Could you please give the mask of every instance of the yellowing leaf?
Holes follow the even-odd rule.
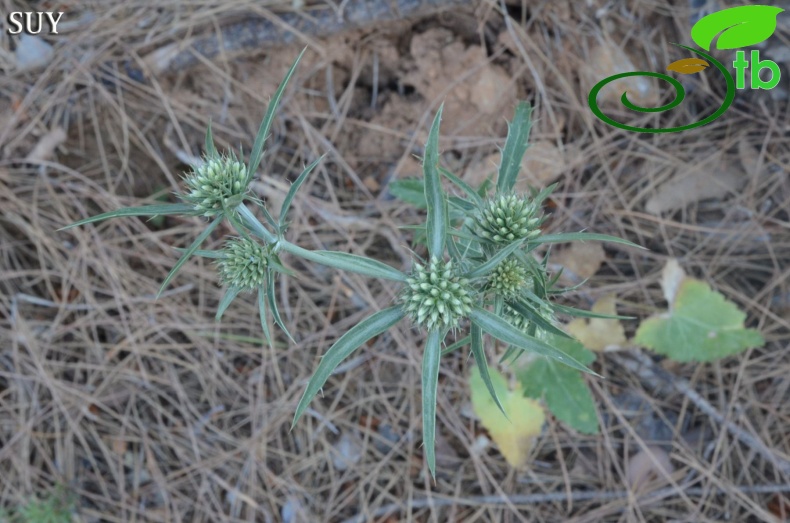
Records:
[[[762,346],[765,341],[757,330],[745,328],[744,323],[746,316],[736,305],[714,290],[705,282],[685,276],[675,260],[670,260],[665,268],[662,285],[669,304],[669,310],[643,321],[636,333],[635,342],[678,361],[710,361],[738,353],[748,348]]]
[[[699,58],[685,58],[671,63],[667,68],[668,71],[673,71],[682,74],[694,74],[702,71],[710,65],[707,61]]]
[[[558,252],[553,261],[563,266],[567,270],[562,274],[566,275],[569,270],[576,278],[571,277],[570,280],[576,282],[580,279],[586,279],[591,277],[597,273],[606,257],[602,244],[599,242],[573,242],[567,247]]]
[[[498,397],[508,415],[507,419],[497,407],[480,375],[479,371],[475,366],[470,379],[471,396],[473,409],[509,464],[514,467],[520,467],[525,464],[535,439],[540,433],[545,420],[544,410],[537,401],[525,397],[520,387],[510,390],[503,376],[493,369],[489,369],[491,380]]]
[[[592,319],[576,318],[566,326],[566,331],[577,339],[588,349],[596,351],[602,351],[610,346],[622,346],[626,344],[625,330],[619,320],[613,319],[590,318]],[[597,301],[592,308],[592,312],[600,314],[616,315],[615,295],[607,295]]]

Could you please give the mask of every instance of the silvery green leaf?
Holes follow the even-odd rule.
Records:
[[[437,329],[429,330],[423,355],[422,378],[422,400],[423,422],[423,441],[427,463],[432,477],[435,477],[435,433],[438,380],[441,351],[441,331]]]
[[[315,166],[326,156],[322,155],[306,167],[291,186],[283,201],[283,202],[280,212],[278,225],[281,232],[284,231],[286,215],[297,192]]]
[[[273,97],[268,105],[267,110],[259,128],[252,150],[247,171],[250,177],[254,176],[260,164],[265,141],[268,137],[275,111],[285,89],[297,66],[307,49],[306,46],[296,59],[279,86]]]
[[[323,386],[338,365],[350,355],[356,349],[369,340],[390,328],[403,318],[405,314],[399,304],[375,313],[354,326],[336,341],[322,357],[317,369],[312,376],[297,406],[292,425],[292,429],[308,406],[310,402]]]
[[[505,320],[480,307],[473,307],[470,317],[471,321],[477,324],[487,333],[515,348],[536,353],[553,359],[579,370],[596,375],[593,371],[558,349],[536,338],[527,335],[511,325]]]
[[[436,113],[425,148],[425,157],[423,161],[423,171],[425,182],[425,196],[427,204],[427,218],[426,225],[429,256],[441,259],[444,253],[445,246],[446,230],[448,222],[447,215],[447,202],[441,186],[439,171],[439,130],[443,106],[443,104]]]
[[[182,256],[173,267],[163,282],[157,295],[157,299],[175,276],[177,272],[183,265],[195,252],[198,248],[220,223],[222,219],[222,216],[215,218],[184,252]]]
[[[501,194],[508,193],[513,190],[521,165],[523,157],[528,147],[528,143],[531,126],[531,117],[532,109],[529,103],[521,101],[517,106],[513,120],[508,125],[508,132],[505,147],[502,152],[501,162],[499,167],[497,183],[497,193]]]
[[[119,209],[83,219],[61,228],[58,231],[66,230],[71,228],[112,218],[119,217],[142,216],[174,215],[176,214],[191,215],[195,214],[193,206],[181,203],[171,203],[169,204],[159,204],[137,207],[131,207]]]

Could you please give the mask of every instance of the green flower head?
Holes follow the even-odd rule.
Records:
[[[497,294],[507,298],[517,295],[528,283],[528,273],[522,264],[516,258],[508,258],[499,264],[490,275],[487,286]]]
[[[223,212],[224,208],[234,206],[241,203],[250,183],[251,179],[248,175],[245,165],[233,156],[215,156],[206,158],[203,164],[184,177],[189,192],[181,197],[186,202],[193,205],[198,213],[207,216],[214,216]]]
[[[469,281],[457,274],[456,270],[451,261],[445,262],[434,257],[427,266],[416,263],[413,272],[407,280],[407,285],[400,299],[404,309],[416,323],[430,330],[434,328],[453,327],[457,326],[459,320],[471,312],[472,298],[474,290]]]
[[[224,256],[218,263],[220,277],[224,284],[244,290],[253,290],[263,285],[265,281],[269,254],[266,247],[244,238],[235,238],[226,242],[223,252]]]
[[[537,237],[540,233],[539,227],[543,219],[539,214],[539,206],[529,197],[510,194],[508,195],[499,195],[486,201],[476,214],[474,218],[478,233],[482,238],[498,244],[508,244],[524,238],[530,239]]]

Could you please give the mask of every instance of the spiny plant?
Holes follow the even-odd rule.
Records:
[[[489,375],[484,348],[484,334],[508,344],[505,360],[528,351],[587,373],[591,370],[548,340],[553,339],[545,334],[569,337],[555,325],[555,308],[549,297],[564,290],[553,288],[558,276],[550,279],[547,270],[548,256],[539,261],[534,252],[539,245],[577,240],[602,240],[637,246],[611,236],[584,233],[543,235],[541,206],[554,187],[519,195],[513,190],[527,145],[531,119],[531,107],[521,102],[509,127],[493,195],[486,184],[475,189],[439,165],[439,132],[442,108],[437,111],[431,127],[422,162],[424,176],[419,182],[420,201],[428,210],[425,224],[416,228],[427,246],[425,259],[415,254],[413,268],[407,273],[373,259],[341,252],[307,250],[287,241],[285,219],[295,194],[321,158],[308,165],[288,190],[277,221],[248,188],[258,168],[277,104],[302,55],[303,50],[285,77],[268,106],[246,166],[232,153],[218,154],[209,125],[206,133],[204,161],[184,177],[188,192],[179,195],[182,203],[119,209],[75,222],[64,229],[116,217],[169,215],[202,216],[211,221],[183,253],[161,285],[163,290],[190,256],[199,255],[216,259],[220,280],[228,287],[216,312],[218,320],[236,296],[245,291],[257,291],[261,325],[269,345],[268,308],[275,323],[292,339],[279,314],[273,286],[276,274],[289,272],[279,259],[280,251],[341,270],[398,282],[402,287],[395,304],[369,316],[342,335],[323,355],[296,408],[293,427],[336,368],[348,356],[371,339],[404,321],[426,333],[422,364],[422,408],[424,452],[431,475],[435,476],[434,444],[438,380],[441,355],[469,345],[486,388],[500,410],[504,411]],[[198,248],[223,219],[227,219],[240,236],[229,239],[220,251],[205,251]],[[442,185],[443,176],[456,186],[464,197],[447,195]],[[246,202],[260,210],[265,223],[260,222]],[[450,332],[457,341],[442,349]],[[588,313],[564,307],[564,313]],[[413,254],[422,246],[414,245]]]

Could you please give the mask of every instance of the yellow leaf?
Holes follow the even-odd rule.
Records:
[[[596,351],[602,351],[610,346],[622,346],[626,344],[625,330],[619,320],[594,318],[589,319],[576,318],[567,325],[566,331],[578,339],[588,349]],[[615,295],[607,295],[596,302],[592,308],[592,312],[616,316]]]
[[[473,409],[508,463],[515,468],[523,466],[526,462],[535,439],[540,433],[545,420],[545,413],[538,401],[524,397],[520,386],[510,391],[503,376],[493,369],[489,369],[492,384],[503,407],[508,415],[507,419],[496,405],[477,368],[473,368],[470,382]]]

